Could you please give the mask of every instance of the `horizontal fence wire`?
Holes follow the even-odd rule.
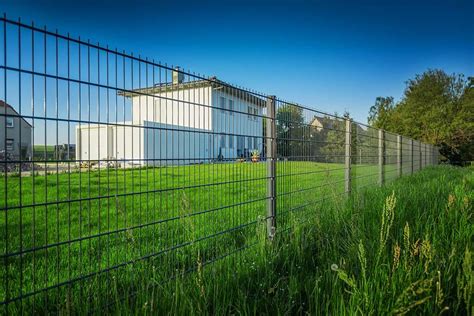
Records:
[[[227,83],[219,78],[205,76],[50,30],[9,19],[4,15],[0,20],[0,174],[1,261],[0,314],[66,312],[99,313],[148,289],[151,285],[146,280],[153,276],[154,284],[162,284],[220,260],[233,260],[258,243],[263,232],[264,238],[271,238],[288,231],[298,223],[305,221],[326,201],[342,200],[351,192],[392,181],[401,175],[408,175],[438,162],[438,149],[434,146],[374,128],[367,125]]]

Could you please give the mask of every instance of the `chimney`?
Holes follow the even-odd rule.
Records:
[[[184,73],[180,72],[180,67],[177,66],[172,72],[172,83],[175,84],[180,84],[184,82]]]

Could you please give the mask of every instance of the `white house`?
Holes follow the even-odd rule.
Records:
[[[107,159],[118,160],[137,165],[187,164],[207,162],[218,160],[233,160],[240,157],[248,157],[253,150],[263,151],[263,110],[265,106],[265,100],[252,94],[230,86],[214,78],[184,82],[182,73],[174,70],[172,82],[141,89],[137,89],[132,92],[119,92],[120,96],[132,98],[132,120],[128,122],[118,122],[110,124],[85,124],[76,127],[76,146],[77,160],[86,161],[95,161]]]

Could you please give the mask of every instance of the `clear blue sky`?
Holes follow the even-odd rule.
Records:
[[[277,95],[281,98],[331,113],[348,110],[356,120],[366,122],[367,112],[377,96],[394,96],[396,100],[402,96],[406,80],[430,68],[440,68],[449,73],[463,73],[467,76],[474,76],[474,1],[394,1],[261,1],[232,1],[187,3],[182,1],[90,1],[3,0],[0,7],[12,19],[19,17],[25,22],[34,21],[36,25],[47,25],[49,29],[59,29],[59,33],[66,33],[116,48],[172,64],[206,75],[215,75],[228,82],[266,93]]]

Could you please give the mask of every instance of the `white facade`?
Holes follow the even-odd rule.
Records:
[[[113,125],[99,124],[89,124],[81,125],[76,127],[76,150],[77,160],[88,161],[96,161],[110,159],[124,160],[131,161],[140,159],[144,156],[140,153],[143,149],[139,141],[143,139],[143,128],[139,126],[132,126],[132,122],[118,122]]]
[[[263,112],[263,107],[244,99],[237,98],[222,91],[216,90],[213,93],[213,104],[217,106],[213,107],[212,125],[214,133],[213,150],[214,156],[221,154],[226,158],[234,159],[242,156],[248,157],[253,150],[263,151],[263,120],[262,116]],[[241,113],[235,113],[220,109],[223,102],[226,109],[229,109],[229,101],[233,110]]]
[[[248,157],[253,150],[263,151],[263,111],[262,102],[255,103],[255,99],[234,96],[233,89],[220,89],[209,85],[205,86],[181,88],[152,95],[132,95],[132,121],[98,125],[81,125],[76,128],[77,159],[83,161],[96,161],[108,159],[121,160],[128,164],[143,165],[187,164],[207,162],[218,160],[233,160],[240,157]]]

